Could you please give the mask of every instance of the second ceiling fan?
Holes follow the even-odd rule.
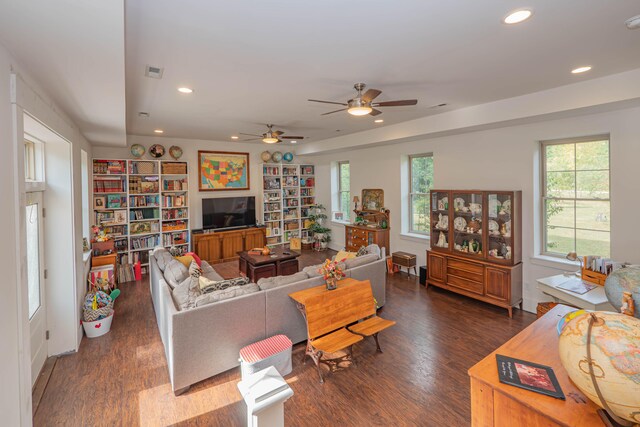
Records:
[[[380,90],[374,89],[369,89],[363,94],[362,92],[366,86],[364,83],[357,83],[353,86],[357,91],[357,95],[346,103],[310,99],[307,101],[331,104],[341,105],[347,108],[343,108],[322,114],[323,115],[333,114],[333,113],[347,110],[351,114],[357,116],[369,115],[376,116],[383,113],[375,107],[379,107],[412,106],[417,104],[417,99],[407,100],[373,102],[374,99],[382,93]]]
[[[271,144],[282,142],[282,139],[299,140],[304,139],[304,136],[291,136],[287,135],[285,136],[283,131],[273,131],[273,124],[267,124],[268,131],[261,135],[244,133],[240,133],[241,135],[252,136],[257,137],[245,140],[243,141],[253,141],[261,139],[264,143]]]

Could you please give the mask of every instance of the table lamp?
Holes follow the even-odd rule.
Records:
[[[357,211],[358,209],[358,205],[360,200],[359,199],[359,195],[358,197],[357,195],[353,197],[354,209],[355,210]]]
[[[570,252],[566,255],[566,259],[567,259],[571,261],[579,261],[580,265],[580,270],[576,271],[575,274],[576,276],[580,277],[583,266],[582,258],[578,256],[576,252]]]

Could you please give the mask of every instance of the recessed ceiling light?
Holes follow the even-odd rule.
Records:
[[[154,133],[161,134],[164,132],[162,129],[156,129],[155,128]]]
[[[290,142],[291,144],[295,144],[298,142],[295,140],[291,140]]]
[[[189,94],[193,92],[193,89],[186,87],[180,87],[179,86],[178,91],[182,93]]]
[[[385,121],[382,119],[378,119],[374,120],[374,123],[382,123]]]
[[[527,9],[520,9],[522,10],[513,11],[503,19],[503,22],[507,24],[514,24],[522,22],[526,20],[532,16],[532,11]]]
[[[573,69],[571,72],[574,74],[577,74],[586,72],[592,69],[592,67],[590,66],[584,66]]]
[[[232,139],[236,140],[239,139],[239,137],[235,135],[231,136],[231,140]]]

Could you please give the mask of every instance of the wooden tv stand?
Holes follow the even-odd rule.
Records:
[[[257,227],[251,227],[240,229],[223,231],[196,233],[192,233],[193,250],[201,259],[206,261],[211,264],[219,263],[237,260],[239,257],[237,253],[243,251],[247,251],[253,248],[264,246],[266,241],[265,232],[265,228]]]

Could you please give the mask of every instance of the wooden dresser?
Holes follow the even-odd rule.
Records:
[[[558,351],[558,335],[555,328],[560,318],[573,309],[559,304],[546,314],[468,370],[471,383],[471,415],[472,427],[502,426],[506,427],[519,426],[553,427],[564,426],[580,426],[587,427],[604,425],[596,413],[598,406],[586,397],[571,381],[561,363]],[[566,398],[562,400],[499,382],[496,358],[496,354],[503,355],[552,367]]]
[[[258,247],[262,247],[266,244],[265,229],[263,228],[254,227],[244,229],[214,232],[210,233],[196,233],[192,234],[193,250],[201,258],[211,264],[232,261],[239,258],[238,252],[245,251]]]
[[[357,252],[361,246],[367,246],[371,244],[375,244],[382,248],[384,247],[387,255],[390,255],[389,240],[389,229],[374,228],[356,225],[345,225],[345,247],[347,251],[353,252]]]

